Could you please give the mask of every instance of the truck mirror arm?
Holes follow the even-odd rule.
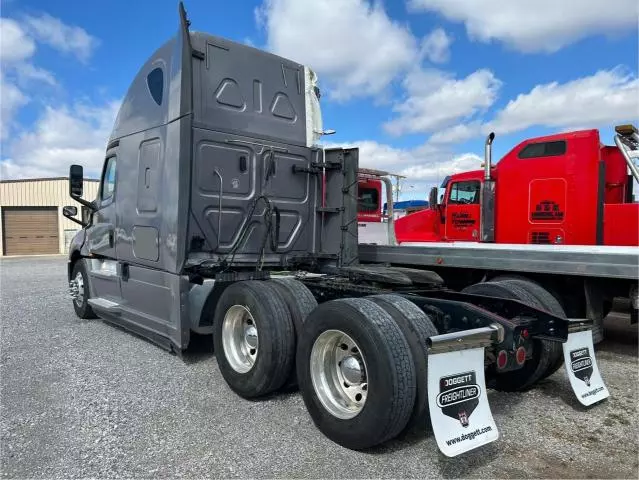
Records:
[[[79,225],[84,228],[86,226],[82,221],[67,215],[63,215],[67,218],[73,222]]]
[[[87,201],[76,195],[70,194],[71,198],[74,200],[90,209],[92,211],[96,211],[96,206],[94,202],[92,200],[91,202]]]
[[[80,225],[84,228],[86,225],[82,221],[75,218],[75,215],[77,215],[77,209],[74,205],[70,207],[64,207],[62,211],[63,216],[75,223]]]

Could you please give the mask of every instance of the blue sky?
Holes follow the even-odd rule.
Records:
[[[365,0],[247,0],[235,2],[187,0],[185,4],[193,28],[270,50],[312,67],[320,77],[324,126],[338,132],[325,140],[329,144],[360,146],[360,164],[407,175],[403,198],[425,198],[430,185],[449,173],[478,167],[486,133],[496,131],[495,158],[499,158],[518,142],[529,137],[578,128],[601,128],[603,141],[610,144],[614,123],[639,122],[637,0],[527,0],[504,2],[497,0],[390,0],[370,2]],[[112,120],[131,80],[148,55],[177,30],[177,4],[176,0],[87,2],[74,1],[2,0],[2,13],[2,134],[1,173],[3,178],[66,175],[69,163],[82,163],[92,175],[99,169]]]

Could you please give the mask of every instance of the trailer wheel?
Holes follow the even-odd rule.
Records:
[[[567,318],[564,309],[555,297],[543,287],[536,282],[521,278],[498,277],[492,280],[493,282],[506,283],[516,286],[526,291],[537,299],[540,307],[545,309],[550,313],[563,318]],[[560,344],[551,341],[554,345],[551,362],[547,371],[542,375],[541,379],[546,378],[553,374],[562,366],[564,361],[563,350]]]
[[[315,298],[309,289],[300,281],[290,278],[273,278],[267,282],[276,287],[287,305],[294,327],[296,337],[302,329],[303,323],[311,312],[316,308],[318,304]],[[293,390],[297,385],[297,377],[295,369],[293,367],[291,374],[283,388],[287,390]]]
[[[233,284],[226,288],[220,297],[214,313],[214,347],[219,368],[223,377],[232,390],[244,398],[252,398],[270,393],[280,388],[290,375],[294,364],[295,338],[293,324],[287,305],[277,289],[266,281],[241,281]]]
[[[347,448],[359,450],[371,447],[394,437],[405,428],[411,415],[415,400],[416,382],[415,369],[410,347],[399,326],[384,309],[372,301],[362,298],[349,298],[329,301],[321,304],[308,316],[298,340],[297,359],[297,373],[301,392],[307,409],[314,423],[328,438]]]
[[[90,297],[90,293],[88,277],[82,257],[75,262],[72,271],[72,278],[70,283],[70,287],[73,291],[75,296],[73,300],[73,305],[76,315],[82,319],[94,319],[99,318],[88,303]]]
[[[555,342],[544,340],[532,339],[532,358],[524,363],[520,369],[511,372],[493,373],[491,380],[491,386],[497,390],[506,391],[522,391],[530,388],[550,369],[556,347]],[[463,293],[487,295],[526,302],[536,307],[541,307],[537,299],[523,289],[511,284],[487,282],[476,284],[462,289]]]
[[[407,426],[406,430],[418,425],[422,426],[428,423],[427,365],[428,349],[427,338],[438,335],[437,330],[429,316],[412,302],[402,296],[390,294],[383,294],[366,297],[380,306],[393,318],[402,331],[409,345],[415,365],[416,377],[416,396],[415,405]]]

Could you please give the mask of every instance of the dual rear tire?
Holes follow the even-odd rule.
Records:
[[[409,300],[397,295],[379,295],[363,298],[347,298],[329,301],[318,306],[310,291],[300,282],[294,280],[276,281],[240,281],[226,288],[217,304],[214,320],[214,344],[220,372],[231,389],[244,398],[263,396],[294,383],[298,384],[306,407],[314,423],[328,438],[345,447],[358,450],[368,448],[386,441],[416,425],[421,425],[428,422],[427,371],[427,338],[438,333],[430,318]]]

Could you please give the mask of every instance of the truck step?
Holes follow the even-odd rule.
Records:
[[[102,298],[93,298],[88,300],[89,305],[94,308],[110,313],[120,313],[120,304],[116,302]]]

